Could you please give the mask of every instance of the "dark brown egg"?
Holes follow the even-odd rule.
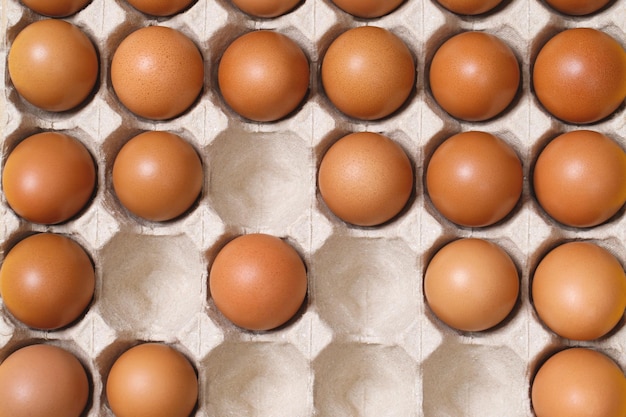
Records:
[[[436,209],[452,222],[469,227],[482,227],[491,225],[503,219],[515,206],[521,195],[523,183],[522,163],[514,150],[503,140],[487,132],[469,131],[452,136],[443,142],[435,151],[427,167],[426,180],[428,194]]]
[[[471,31],[460,33],[447,40],[436,52],[431,62],[429,78],[431,91],[438,104],[453,117],[468,121],[483,121],[496,117],[508,107],[516,96],[520,82],[520,69],[516,56],[508,45],[496,36],[483,32]]]
[[[263,18],[274,18],[287,13],[296,7],[302,0],[232,0],[232,3],[244,12],[252,16]]]
[[[596,122],[609,116],[623,103],[626,96],[626,52],[619,42],[606,33],[590,28],[576,28],[563,31],[552,38],[542,47],[534,63],[533,72],[533,85],[536,96],[548,112],[566,122],[578,124],[587,124]]]
[[[180,12],[194,2],[196,0],[125,0],[131,5],[138,10],[142,12],[150,15],[163,17],[166,16],[170,16]]]
[[[193,104],[203,88],[204,78],[204,64],[202,55],[192,40],[177,30],[162,26],[149,26],[135,31],[123,40],[114,53],[111,66],[111,79],[113,88],[119,100],[131,111],[137,115],[148,119],[161,120],[171,119],[183,113]]]
[[[77,27],[63,20],[55,19],[44,19],[33,23],[24,28],[14,40],[8,55],[8,67],[11,80],[18,93],[26,100],[35,106],[48,111],[59,112],[72,109],[84,102],[93,90],[99,73],[99,62],[95,47],[87,36]]]
[[[334,4],[346,12],[361,18],[377,18],[389,14],[401,5],[406,0],[331,0]]]
[[[236,237],[220,250],[213,263],[210,272],[210,292],[217,308],[224,316],[237,326],[250,330],[271,330],[284,324],[292,318],[301,307],[307,292],[307,274],[305,266],[297,251],[285,241],[276,237],[264,234],[249,234]]]
[[[618,259],[607,250],[591,242],[573,241],[561,245],[550,251],[540,262],[534,274],[532,285],[532,295],[535,308],[541,320],[553,331],[562,337],[578,340],[592,340],[603,336],[613,329],[622,318],[626,307],[626,274]]]
[[[130,211],[138,216],[151,221],[165,221],[174,219],[187,211],[198,198],[204,182],[203,167],[199,156],[194,148],[180,136],[167,132],[150,131],[140,134],[128,141],[119,152],[115,159],[112,172],[112,179],[115,192],[121,203]]]
[[[402,147],[387,137],[380,134],[368,132],[359,132],[342,137],[330,147],[323,157],[319,167],[318,182],[320,193],[325,203],[336,216],[349,223],[361,226],[376,226],[393,218],[405,207],[412,193],[414,181],[411,163]]]
[[[497,244],[477,238],[465,238],[451,242],[438,251],[428,265],[424,278],[424,290],[427,303],[438,318],[449,326],[462,331],[481,331],[489,329],[501,322],[510,314],[517,301],[519,292],[519,277],[515,264],[507,253]]]
[[[137,345],[127,350],[118,357],[111,368],[106,383],[106,396],[109,405],[116,417],[190,417],[197,402],[199,389],[197,376],[193,367],[187,358],[181,353],[170,346],[161,343],[151,342]]]
[[[221,57],[218,69],[218,82],[221,93],[225,101],[235,112],[248,119],[261,122],[270,122],[283,118],[296,109],[304,99],[309,87],[310,72],[308,59],[298,44],[287,36],[272,30],[259,30],[244,34],[231,43]]]
[[[23,4],[37,13],[52,17],[65,17],[76,13],[92,1],[90,0],[20,0]]]
[[[407,100],[415,84],[416,70],[412,54],[406,44],[396,35],[384,28],[372,26],[362,26],[344,32],[332,42],[324,56],[321,68],[321,78],[326,95],[335,107],[348,116],[364,120],[376,120],[390,115],[399,109]]]
[[[18,144],[9,155],[4,166],[2,178],[3,191],[9,205],[18,215],[31,222],[45,224],[57,224],[68,220],[78,214],[90,200],[96,184],[96,168],[90,153],[80,141],[65,134],[54,132],[44,132],[28,137]]]
[[[552,218],[566,225],[576,227],[593,227],[606,221],[616,214],[626,201],[626,153],[615,141],[598,132],[587,130],[580,130],[565,133],[555,138],[543,149],[538,158],[534,169],[533,180],[535,195],[540,205]]]
[[[85,369],[79,360],[71,353],[62,348],[45,344],[36,344],[21,348],[10,355],[0,364],[0,417],[81,417],[86,407],[89,395],[89,382]]]

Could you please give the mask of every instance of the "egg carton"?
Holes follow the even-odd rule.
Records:
[[[187,356],[199,374],[200,393],[194,417],[215,417],[223,415],[352,417],[533,416],[529,395],[531,377],[545,356],[566,346],[591,346],[603,351],[626,369],[626,327],[623,319],[609,335],[591,342],[575,342],[559,338],[541,324],[529,300],[529,280],[540,258],[559,242],[576,239],[593,240],[626,262],[626,221],[623,208],[611,221],[590,229],[560,227],[540,209],[529,186],[531,168],[543,146],[556,135],[579,127],[560,122],[544,112],[531,92],[530,67],[541,46],[556,32],[569,27],[591,27],[603,30],[624,44],[626,29],[626,1],[616,0],[605,11],[579,19],[558,14],[538,0],[509,0],[487,16],[459,17],[430,0],[409,0],[389,15],[375,19],[358,19],[338,9],[328,0],[305,0],[293,11],[275,19],[254,19],[224,0],[198,0],[188,10],[169,18],[147,17],[121,0],[95,0],[67,20],[80,27],[95,42],[102,69],[95,94],[80,108],[60,114],[40,111],[22,100],[13,88],[5,63],[12,40],[29,23],[43,18],[13,0],[1,0],[2,32],[0,71],[4,92],[0,99],[3,163],[14,145],[28,135],[44,130],[64,131],[80,139],[92,153],[99,169],[96,197],[76,219],[52,227],[32,224],[18,218],[0,196],[0,255],[30,232],[46,231],[67,234],[83,245],[94,260],[97,281],[94,299],[85,315],[72,325],[57,331],[33,330],[19,324],[0,303],[0,361],[21,346],[41,342],[62,346],[76,354],[89,372],[93,389],[85,416],[113,417],[104,392],[107,373],[116,357],[132,345],[146,340],[171,344]],[[299,314],[281,328],[266,332],[248,332],[235,327],[218,312],[208,292],[208,270],[219,249],[234,236],[259,231],[284,238],[297,249],[308,267],[308,297]],[[522,197],[509,217],[487,228],[460,228],[438,214],[425,193],[425,165],[437,146],[453,133],[479,129],[498,135],[511,144],[522,160],[525,180]],[[381,132],[399,143],[408,154],[415,172],[415,190],[405,210],[392,222],[364,229],[341,222],[326,208],[316,189],[316,172],[325,150],[342,135],[359,131]],[[455,331],[440,322],[426,306],[422,286],[424,271],[435,252],[450,240],[471,236],[495,241],[511,255],[521,275],[519,302],[506,320],[492,330],[472,333]],[[320,62],[331,41],[346,29],[371,24],[389,29],[405,42],[416,60],[417,84],[406,104],[390,117],[376,121],[355,121],[336,111],[323,94],[319,73]],[[191,110],[172,120],[155,122],[137,118],[119,103],[110,85],[111,56],[123,38],[138,28],[155,24],[176,28],[191,38],[201,50],[206,63],[205,87]],[[255,123],[243,119],[226,107],[217,90],[217,65],[222,52],[237,36],[255,29],[272,29],[288,35],[302,47],[310,61],[311,85],[304,104],[291,116],[275,123]],[[111,188],[112,160],[126,140],[144,130],[168,130],[183,136],[200,152],[206,174],[202,196],[186,215],[172,222],[152,223],[135,218],[120,206]],[[435,104],[427,84],[427,68],[438,46],[451,35],[467,30],[481,30],[497,35],[511,47],[521,63],[522,87],[510,109],[490,122],[470,123],[451,118]],[[624,105],[612,117],[588,127],[611,136],[626,148]]]

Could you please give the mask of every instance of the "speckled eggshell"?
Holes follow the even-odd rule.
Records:
[[[6,307],[13,316],[29,327],[48,330],[55,330],[68,325],[77,320],[89,305],[93,297],[95,286],[95,272],[90,258],[82,247],[75,241],[65,236],[51,233],[39,233],[25,238],[19,242],[8,252],[0,270],[0,293]]]
[[[96,166],[90,153],[80,141],[68,135],[57,132],[44,132],[27,137],[11,151],[4,165],[2,176],[2,186],[8,204],[18,215],[31,222],[45,224],[55,224],[67,221],[77,215],[91,199],[96,183]]]
[[[272,30],[258,30],[244,34],[233,41],[224,52],[218,65],[218,83],[223,99],[233,110],[245,118],[261,122],[272,122],[283,118],[296,109],[306,96],[309,87],[310,75],[308,59],[298,44],[287,36]]]
[[[618,212],[626,201],[626,153],[615,141],[598,132],[587,130],[578,130],[562,134],[553,139],[541,152],[535,164],[532,183],[538,203],[550,216],[560,223],[574,227],[593,227],[605,222]]]
[[[239,236],[228,243],[220,250],[210,269],[210,292],[217,309],[234,324],[247,330],[260,331],[272,330],[284,324],[292,318],[301,307],[307,292],[307,274],[305,265],[296,250],[280,238],[264,234],[249,234]]]
[[[426,174],[427,192],[436,209],[452,222],[469,227],[483,227],[491,225],[501,220],[511,212],[521,196],[523,184],[523,174],[521,161],[514,150],[502,139],[490,133],[477,131],[469,131],[454,135],[443,142],[435,151],[427,167]]]
[[[331,0],[335,5],[344,11],[357,17],[368,19],[381,17],[392,12],[400,6],[405,0]]]
[[[148,119],[159,120],[171,119],[180,115],[192,106],[202,90],[204,81],[204,64],[202,55],[192,40],[178,30],[162,26],[149,26],[137,30],[126,37],[114,52],[111,67],[111,80],[113,88],[118,98],[124,106],[137,115]]]
[[[47,111],[60,112],[72,109],[84,102],[95,87],[99,72],[99,60],[95,47],[85,33],[75,25],[60,19],[45,19],[32,23],[24,28],[13,41],[8,56],[8,69],[11,80],[15,88],[22,97],[35,106]]]
[[[513,51],[503,40],[489,33],[476,31],[468,31],[456,35],[444,42],[436,52],[431,62],[429,76],[430,88],[437,103],[448,113],[455,118],[472,122],[489,120],[499,115],[511,104],[517,93],[520,83],[520,70],[518,61]]]
[[[325,93],[335,107],[348,116],[363,120],[377,120],[388,116],[397,111],[407,100],[415,84],[416,70],[413,57],[406,44],[398,36],[386,29],[374,26],[361,26],[347,31],[338,36],[330,45],[323,58],[321,69],[321,77]]]
[[[241,10],[249,15],[261,18],[274,18],[287,13],[294,9],[298,4],[302,2],[301,0],[232,0],[232,3]]]
[[[577,124],[587,124],[597,122],[613,113],[626,99],[626,52],[619,42],[606,33],[592,28],[575,28],[562,31],[549,40],[541,49],[534,62],[532,79],[534,91],[538,99],[548,112],[565,122]]]
[[[90,388],[86,371],[80,361],[70,352],[57,346],[45,344],[34,344],[22,348],[12,353],[0,365],[0,417],[80,417],[87,406]]]
[[[37,13],[52,17],[64,17],[72,15],[78,12],[91,2],[91,0],[21,0],[22,3],[29,8]]]
[[[371,132],[358,132],[342,137],[329,148],[323,157],[319,167],[318,184],[321,197],[325,203],[335,215],[344,221],[359,226],[376,226],[391,220],[406,206],[413,190],[414,178],[411,163],[402,147],[386,136]]]

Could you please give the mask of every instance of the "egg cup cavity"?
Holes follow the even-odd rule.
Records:
[[[423,401],[422,409],[424,417],[432,417],[456,413],[460,410],[492,410],[501,410],[512,415],[530,415],[527,392],[519,387],[526,384],[527,372],[525,359],[512,349],[506,346],[491,346],[486,343],[469,343],[453,339],[447,339],[422,363]],[[493,400],[500,397],[501,401]]]
[[[316,357],[312,364],[314,379],[313,387],[314,403],[318,412],[322,415],[330,415],[338,417],[364,417],[374,415],[396,415],[410,417],[417,417],[421,415],[419,398],[421,397],[422,385],[417,363],[400,347],[395,345],[375,344],[368,344],[339,340],[331,343]],[[364,401],[366,396],[369,401]]]
[[[420,290],[419,282],[414,278],[420,274],[414,261],[416,253],[400,239],[386,240],[372,240],[362,237],[334,234],[312,256],[311,264],[316,266],[312,271],[312,279],[315,283],[315,304],[318,315],[335,332],[336,336],[353,337],[359,336],[386,339],[395,337],[407,331],[415,321],[414,313],[419,310]],[[403,296],[412,293],[411,297]]]
[[[202,408],[214,410],[218,415],[239,415],[249,413],[256,415],[262,414],[270,410],[276,415],[296,415],[301,416],[310,415],[313,411],[313,401],[310,388],[310,373],[309,362],[296,347],[289,343],[277,342],[233,341],[229,340],[217,347],[200,363],[205,370],[205,379],[202,386]],[[233,390],[237,390],[237,396],[232,395]]]

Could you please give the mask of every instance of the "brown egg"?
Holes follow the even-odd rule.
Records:
[[[611,0],[545,0],[547,4],[556,10],[564,14],[575,16],[582,16],[594,13],[598,11],[610,3]]]
[[[175,29],[161,26],[149,26],[137,30],[124,39],[114,53],[111,66],[111,79],[114,90],[118,98],[129,110],[137,115],[148,119],[159,120],[171,119],[185,112],[195,101],[203,88],[204,78],[204,63],[201,53],[191,39]]]
[[[166,16],[170,16],[180,12],[194,2],[196,0],[125,0],[133,7],[142,12],[150,15],[163,17]]]
[[[96,168],[90,153],[78,139],[56,132],[44,132],[27,137],[12,150],[3,167],[2,184],[7,202],[18,215],[31,222],[45,224],[55,224],[67,221],[79,213],[91,199],[96,184]]]
[[[346,12],[358,17],[367,19],[380,17],[389,14],[401,5],[406,0],[331,0],[334,4]]]
[[[27,237],[16,244],[7,254],[0,270],[0,294],[8,311],[21,322],[32,328],[54,330],[67,326],[78,319],[88,307],[93,297],[95,286],[95,277],[94,268],[89,256],[81,246],[73,240],[61,235],[49,233],[41,233]]]
[[[578,124],[593,123],[605,118],[615,111],[623,102],[626,97],[626,52],[619,42],[607,34],[593,28],[576,28],[563,31],[552,38],[542,47],[534,63],[533,72],[533,85],[536,96],[547,111],[556,117],[566,122]]]
[[[232,0],[232,3],[242,11],[252,16],[263,18],[272,18],[280,16],[289,12],[295,8],[302,0]]]
[[[616,214],[626,201],[626,154],[616,142],[601,133],[587,130],[580,130],[565,133],[552,140],[540,153],[534,169],[533,182],[536,198],[543,209],[558,222],[575,227],[593,227],[606,221]]]
[[[264,234],[250,234],[237,237],[224,246],[215,258],[210,271],[210,292],[217,308],[226,318],[239,327],[250,330],[272,330],[284,324],[292,318],[301,307],[307,293],[307,274],[305,266],[297,251],[284,241],[276,237]]]
[[[195,370],[189,361],[183,354],[171,347],[161,343],[152,342],[137,345],[127,350],[118,357],[111,368],[106,381],[106,394],[109,405],[116,417],[186,417],[190,416],[197,402],[198,396],[198,382]]]
[[[77,358],[71,353],[59,347],[45,344],[36,344],[21,348],[10,355],[0,365],[0,417],[80,417],[86,408],[89,395],[89,383],[85,369]]]
[[[431,91],[438,104],[454,118],[469,121],[483,121],[496,117],[511,104],[517,93],[520,82],[520,69],[516,56],[509,46],[496,36],[483,32],[471,31],[460,33],[447,40],[436,52],[431,62],[429,78]]]
[[[405,207],[412,192],[414,183],[411,162],[402,148],[389,138],[380,134],[368,132],[351,133],[341,138],[331,146],[323,157],[319,167],[318,184],[321,196],[331,211],[343,221],[360,226],[374,226],[379,225],[393,218]]]
[[[185,213],[197,199],[202,189],[204,178],[202,162],[197,152],[190,144],[180,137],[168,132],[151,131],[139,134],[127,142],[119,152],[115,159],[112,171],[112,181],[115,192],[121,203],[135,215],[151,221],[164,221],[171,220]]]
[[[270,30],[258,30],[244,34],[233,41],[224,52],[218,65],[218,82],[221,93],[226,103],[236,112],[245,118],[261,122],[271,122],[282,118],[294,111],[303,100],[308,91],[310,74],[308,59],[297,43],[283,34]]]
[[[99,62],[96,50],[89,38],[77,27],[65,21],[56,19],[45,19],[30,24],[20,32],[12,43],[8,56],[8,69],[11,80],[18,93],[26,100],[35,106],[47,111],[58,112],[69,110],[74,108],[86,100],[94,88],[99,74]]]
[[[449,243],[437,252],[428,265],[424,278],[424,290],[427,303],[437,317],[449,326],[462,331],[482,331],[492,328],[504,320],[511,312],[517,301],[519,290],[519,277],[515,264],[506,252],[496,244],[485,240],[474,238],[464,238]]]
[[[502,3],[502,0],[437,0],[439,4],[440,4],[451,12],[461,15],[478,15],[486,13],[492,10],[500,4]]]
[[[503,219],[515,206],[521,195],[523,183],[522,165],[515,151],[503,140],[489,133],[473,131],[456,134],[444,141],[435,151],[426,169],[426,181],[428,194],[436,209],[447,218],[457,224],[470,227],[482,227],[491,225]]]
[[[569,348],[553,355],[541,366],[534,379],[531,390],[532,405],[536,417],[623,417],[626,413],[626,378],[623,372],[613,360],[604,354],[588,348]]]
[[[532,283],[532,295],[535,308],[541,320],[553,331],[560,336],[570,339],[581,340],[592,340],[604,336],[616,326],[623,316],[626,308],[626,275],[619,261],[607,250],[590,242],[575,241],[563,244],[550,251],[540,262],[535,272]]]
[[[55,17],[65,17],[76,13],[85,7],[92,0],[21,0],[21,3],[37,13],[48,16]]]
[[[324,56],[321,67],[321,78],[325,92],[330,101],[343,113],[356,119],[369,120],[381,119],[397,111],[407,100],[415,84],[416,71],[413,57],[410,50],[400,38],[386,29],[373,26],[361,26],[344,32],[332,42]]]

